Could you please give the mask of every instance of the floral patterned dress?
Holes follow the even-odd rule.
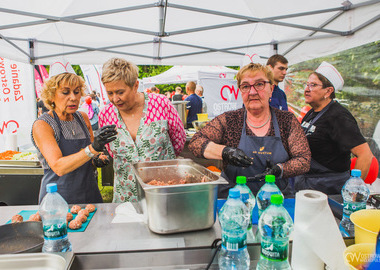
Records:
[[[166,119],[164,111],[165,105],[158,105],[154,110],[161,116],[152,118],[152,107],[147,115],[149,101],[149,97],[156,98],[145,94],[145,103],[143,111],[143,117],[141,118],[135,141],[134,142],[124,123],[118,110],[112,105],[112,115],[116,114],[117,118],[118,135],[116,140],[109,144],[109,149],[114,159],[114,193],[113,202],[137,201],[137,196],[136,179],[132,167],[132,162],[149,161],[173,159],[177,156],[173,146],[173,139],[169,135],[169,122],[173,125],[173,119]],[[174,143],[180,140],[182,148],[186,139],[182,123],[179,118],[179,128],[176,124],[178,130],[176,133],[183,139],[175,138]],[[104,121],[105,116],[110,118],[110,115],[105,115],[103,111],[100,116],[101,120],[101,126],[112,123],[112,121]],[[167,105],[170,113],[170,118],[175,118],[175,113],[179,117],[177,112],[171,105]],[[153,102],[153,104],[165,103],[160,100],[157,102]]]

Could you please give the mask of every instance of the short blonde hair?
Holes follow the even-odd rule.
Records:
[[[255,74],[259,72],[263,72],[264,74],[270,82],[272,84],[274,83],[274,79],[272,70],[267,66],[262,65],[258,63],[251,63],[247,65],[242,67],[238,72],[236,76],[237,80],[238,87],[240,87],[241,82],[242,78],[245,73],[251,73]]]
[[[54,99],[57,89],[58,89],[63,86],[73,87],[75,88],[79,87],[80,88],[81,96],[84,96],[86,85],[85,87],[85,82],[82,77],[72,73],[62,73],[52,77],[46,82],[45,83],[41,93],[41,97],[46,107],[51,110],[54,110],[55,106],[53,99]]]
[[[110,83],[108,82],[123,81],[128,86],[132,88],[138,79],[139,70],[137,66],[131,62],[128,61],[121,58],[112,58],[103,64],[102,75],[101,79],[103,84]]]

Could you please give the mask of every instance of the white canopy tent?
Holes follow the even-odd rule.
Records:
[[[48,65],[62,58],[72,64],[101,64],[111,57],[120,56],[128,59],[139,65],[148,64],[183,65],[239,65],[242,57],[247,53],[255,52],[265,59],[276,52],[285,55],[291,64],[344,50],[380,39],[380,0],[356,0],[346,1],[326,0],[314,1],[294,0],[290,1],[272,0],[263,1],[259,0],[195,0],[191,1],[179,0],[146,0],[132,1],[110,0],[106,1],[98,0],[65,1],[55,0],[1,0],[0,5],[0,56],[27,63]]]
[[[189,81],[193,81],[197,82],[202,77],[222,79],[233,79],[237,72],[237,70],[232,69],[222,66],[174,66],[168,70],[158,75],[150,77],[143,78],[143,82],[144,88],[149,88],[155,85],[160,84],[165,84],[186,83]]]

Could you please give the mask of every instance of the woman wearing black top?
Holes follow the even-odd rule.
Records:
[[[327,194],[340,194],[342,187],[350,175],[350,163],[351,153],[358,158],[354,168],[362,170],[362,178],[365,179],[373,156],[368,144],[360,131],[356,121],[350,112],[334,100],[335,96],[335,90],[342,89],[344,82],[339,72],[329,63],[323,62],[316,71],[310,74],[304,90],[305,102],[309,104],[312,108],[304,117],[301,124],[308,140],[312,156],[311,165],[310,169],[308,173],[297,177],[295,181],[295,187],[296,191],[304,189],[312,189],[321,191]]]

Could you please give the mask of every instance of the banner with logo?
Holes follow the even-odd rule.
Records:
[[[243,107],[243,102],[237,86],[237,81],[232,79],[208,78],[200,78],[199,83],[204,89],[203,96],[204,94],[204,100],[207,105],[207,109],[208,117],[211,119],[227,111],[239,109]]]
[[[5,148],[13,148],[17,145],[18,147],[27,145],[31,145],[31,127],[37,116],[36,101],[35,93],[33,88],[34,84],[33,72],[34,72],[32,65],[14,61],[0,57],[0,76],[1,80],[0,89],[0,151],[13,150]]]
[[[102,66],[100,65],[80,65],[82,71],[84,76],[88,92],[91,93],[94,91],[100,94],[100,102],[101,107],[106,104],[107,104],[108,100],[108,99],[105,88],[101,81],[102,70]]]

